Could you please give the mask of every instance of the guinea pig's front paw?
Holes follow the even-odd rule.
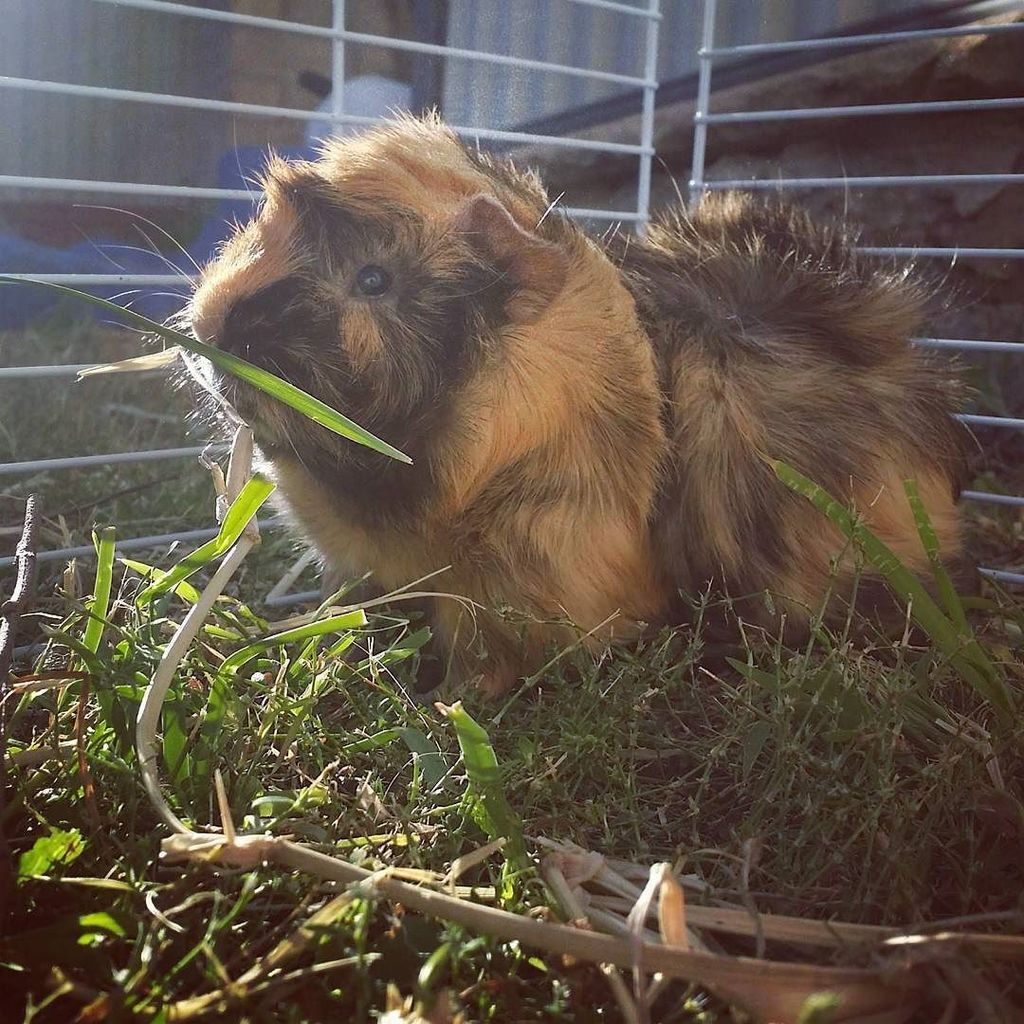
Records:
[[[495,698],[500,697],[508,693],[517,681],[519,673],[512,666],[505,664],[489,666],[482,672],[474,677],[473,682],[476,688],[488,698]]]
[[[447,677],[447,664],[442,657],[425,655],[421,657],[419,667],[413,687],[414,692],[419,699],[425,699],[445,682]]]

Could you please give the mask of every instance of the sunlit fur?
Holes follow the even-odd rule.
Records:
[[[961,554],[955,495],[961,457],[959,434],[951,416],[959,389],[947,369],[909,344],[922,322],[923,292],[903,276],[857,260],[847,238],[811,226],[799,213],[734,195],[711,197],[654,225],[645,238],[590,239],[555,209],[537,178],[467,149],[437,121],[407,119],[360,137],[332,142],[315,163],[271,163],[263,208],[205,270],[189,309],[196,334],[279,372],[410,454],[415,465],[406,467],[337,437],[246,387],[222,379],[217,386],[253,424],[269,470],[300,530],[335,570],[372,570],[379,585],[390,589],[450,565],[430,586],[476,601],[475,614],[448,598],[432,602],[433,629],[455,673],[497,693],[540,662],[547,644],[589,633],[587,643],[602,644],[681,617],[683,599],[713,586],[737,597],[771,591],[774,601],[750,600],[742,614],[770,628],[782,611],[791,633],[802,629],[830,590],[848,589],[854,563],[837,532],[807,503],[778,484],[764,458],[781,458],[859,508],[871,527],[916,569],[927,564],[901,483],[915,476],[944,551],[953,562]],[[359,293],[355,273],[368,263],[387,269],[394,286],[377,299]],[[868,578],[860,591],[877,598]]]

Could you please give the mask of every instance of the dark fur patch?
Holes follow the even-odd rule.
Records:
[[[646,240],[610,238],[608,253],[620,267],[660,359],[665,404],[663,419],[676,449],[665,468],[654,532],[675,586],[693,594],[709,583],[735,596],[766,588],[800,562],[799,534],[792,525],[816,514],[775,479],[762,456],[783,459],[843,500],[888,461],[901,472],[914,463],[955,480],[963,463],[962,431],[949,415],[960,403],[960,388],[953,375],[931,356],[911,348],[909,338],[921,328],[926,294],[890,266],[857,257],[849,232],[812,224],[805,215],[785,205],[732,196],[707,199],[692,212],[675,211],[653,227]],[[723,566],[721,538],[726,531],[742,551],[739,561]],[[703,411],[694,425],[680,404],[695,401]],[[728,494],[709,505],[708,481]],[[701,434],[710,417],[720,420],[714,435]],[[700,373],[704,385],[689,384],[689,373]]]
[[[433,454],[443,447],[451,429],[451,402],[459,387],[496,350],[509,291],[490,268],[468,261],[456,276],[440,281],[432,278],[425,263],[401,280],[395,310],[380,310],[385,349],[380,365],[357,375],[339,365],[331,372],[331,392],[318,394],[371,431],[407,453],[415,463],[410,467],[362,447],[341,444],[322,431],[321,444],[303,445],[297,453],[284,447],[271,451],[275,456],[298,457],[320,482],[337,494],[339,504],[351,517],[365,525],[410,521],[435,490]],[[390,401],[382,407],[377,392],[386,380]],[[301,385],[305,377],[301,372],[290,377]],[[343,360],[343,349],[332,358]]]
[[[313,283],[293,275],[281,280],[240,301],[229,312],[218,340],[218,347],[266,368],[278,370],[290,379],[289,354],[301,345],[324,349],[329,345],[337,330],[337,310],[316,300]]]

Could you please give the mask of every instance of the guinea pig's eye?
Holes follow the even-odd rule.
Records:
[[[380,266],[371,264],[363,267],[356,273],[356,284],[361,292],[369,296],[379,296],[384,294],[390,289],[392,281],[389,272]]]

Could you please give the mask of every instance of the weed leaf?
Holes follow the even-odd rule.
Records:
[[[30,878],[47,876],[53,869],[67,866],[78,858],[85,849],[85,843],[78,829],[62,830],[51,827],[49,834],[36,840],[30,849],[19,856],[17,872],[19,880]]]
[[[411,727],[407,727],[397,730],[401,738],[413,755],[418,770],[429,794],[440,787],[448,777],[448,768],[443,755],[435,742],[422,730]]]

